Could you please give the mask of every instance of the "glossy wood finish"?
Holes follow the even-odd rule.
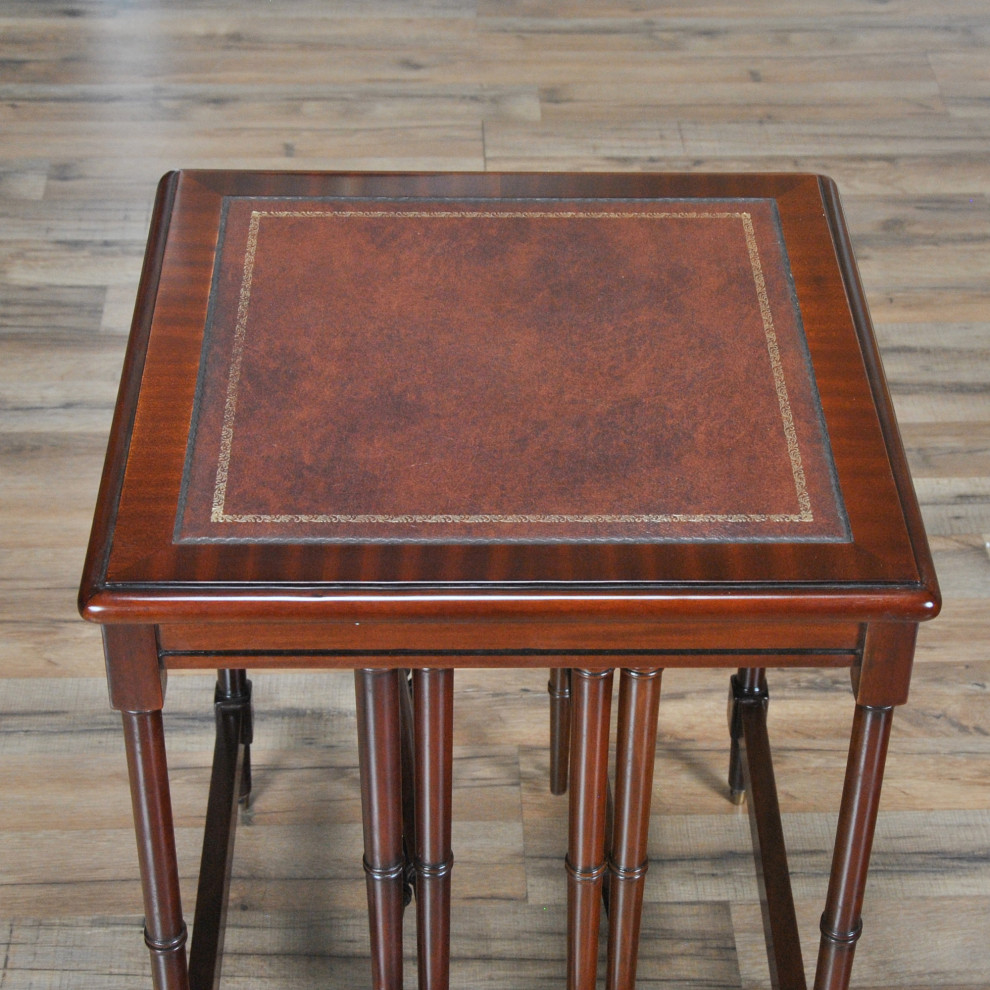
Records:
[[[225,575],[241,575],[241,594],[225,603],[228,618],[275,617],[298,620],[425,618],[457,601],[459,608],[495,606],[501,617],[541,618],[568,603],[595,611],[603,604],[612,618],[653,603],[671,617],[786,611],[793,615],[867,618],[885,606],[905,618],[927,618],[936,606],[925,552],[915,552],[917,514],[900,468],[897,437],[883,386],[848,370],[875,361],[875,344],[858,288],[834,188],[816,176],[664,175],[345,175],[206,172],[168,176],[162,183],[158,213],[170,212],[165,238],[152,244],[145,283],[156,285],[157,308],[150,318],[157,331],[145,349],[146,326],[136,327],[129,368],[146,374],[139,398],[129,386],[122,395],[121,430],[132,420],[136,427],[125,470],[122,453],[110,457],[103,496],[117,511],[97,525],[81,594],[82,610],[96,621],[182,622],[208,617]],[[606,552],[588,554],[565,542],[526,548],[511,542],[466,544],[451,552],[441,545],[263,543],[264,553],[251,543],[173,543],[175,520],[210,289],[216,232],[224,195],[469,197],[491,199],[674,197],[773,197],[778,208],[853,542],[791,543],[613,543]],[[561,601],[496,587],[564,580],[572,586]],[[746,594],[724,595],[725,583],[748,584]],[[814,595],[793,587],[796,582],[818,582]],[[276,596],[263,589],[272,582],[283,584]],[[155,424],[155,444],[142,431]],[[592,592],[607,583],[602,599]]]
[[[410,847],[415,869],[420,986],[443,990],[449,981],[452,688],[453,667],[534,666],[571,669],[567,980],[575,990],[594,985],[602,892],[609,890],[609,988],[630,988],[635,980],[660,668],[852,666],[858,705],[871,710],[905,702],[917,623],[938,611],[939,595],[833,183],[817,175],[657,174],[640,175],[267,173],[206,171],[169,174],[162,181],[104,480],[80,594],[83,616],[106,625],[111,696],[117,706],[145,712],[162,708],[166,668],[353,667],[356,674],[365,848],[375,987],[401,985],[401,919]],[[632,199],[654,218],[711,217],[727,203],[779,224],[780,244],[762,234],[745,240],[745,306],[758,299],[760,382],[772,384],[798,495],[804,492],[798,448],[790,433],[785,369],[813,367],[827,444],[806,466],[828,508],[821,526],[801,535],[745,529],[770,515],[699,514],[697,539],[674,531],[684,514],[649,514],[649,528],[619,540],[609,527],[627,516],[539,515],[540,523],[566,527],[516,539],[497,529],[516,516],[471,515],[464,536],[438,503],[436,539],[312,530],[345,516],[263,512],[235,517],[214,500],[212,516],[187,523],[185,511],[206,489],[190,427],[219,417],[216,389],[227,381],[227,411],[237,403],[242,333],[227,364],[212,351],[212,313],[246,324],[254,253],[230,254],[223,237],[250,216],[289,215],[264,206],[274,197],[293,200],[297,217],[333,201],[333,216],[404,216],[488,222],[507,213],[546,222],[558,217],[628,217]],[[865,881],[865,861],[853,860],[873,825],[852,811],[833,870],[831,941]],[[773,329],[782,273],[756,263],[760,255],[787,259],[803,330],[800,346]],[[761,728],[747,708],[741,718],[754,796],[773,778]],[[621,669],[617,784],[611,818],[606,797],[611,668]],[[773,814],[761,815],[758,843],[770,886],[784,862]],[[723,276],[705,248],[692,262],[698,293],[709,293]],[[833,948],[822,968],[830,990],[844,988],[849,972]],[[231,426],[222,436],[214,499],[227,490]],[[879,778],[860,778],[853,804],[875,807]],[[709,429],[705,402],[687,401],[688,431]],[[266,350],[253,373],[262,394],[270,384]],[[210,529],[229,519],[248,523],[243,537]],[[871,742],[858,740],[850,763],[871,759]],[[341,373],[306,360],[291,373]],[[402,669],[413,668],[411,719]],[[168,781],[154,781],[156,800],[168,798]],[[373,516],[374,527],[408,518]],[[602,539],[586,528],[607,519]],[[723,484],[717,463],[700,465]],[[281,255],[258,266],[296,263]],[[532,272],[516,284],[534,292]],[[238,499],[253,505],[241,479]],[[556,788],[562,768],[558,730]],[[157,893],[166,874],[154,867]],[[456,338],[457,321],[440,326]],[[636,378],[641,394],[655,387]]]
[[[151,956],[152,978],[156,990],[189,990],[186,952],[187,930],[182,913],[162,717],[159,711],[122,711],[125,744],[145,908],[145,940]]]
[[[614,803],[608,855],[608,952],[605,986],[610,990],[630,990],[635,984],[643,895],[648,864],[647,847],[656,745],[662,669],[624,669],[620,671]]]
[[[416,824],[416,793],[415,728],[412,698],[412,671],[400,668],[395,671],[399,681],[399,708],[401,739],[401,761],[402,783],[401,788],[403,823],[403,845],[405,861],[404,903],[408,906],[414,895],[416,876],[415,858],[417,829]]]
[[[576,668],[571,671],[572,724],[569,781],[569,815],[568,848],[566,864],[568,889],[567,918],[567,990],[593,990],[597,979],[598,939],[603,887],[607,866],[605,855],[606,837],[606,803],[610,710],[613,676],[612,669],[594,670]]]
[[[730,769],[730,784],[734,799],[739,776],[748,801],[749,816],[764,923],[771,986],[776,990],[805,990],[805,976],[778,799],[766,722],[769,699],[765,671],[751,668],[740,670],[732,680],[731,688],[733,699],[730,726],[738,768]]]
[[[571,676],[569,668],[552,668],[549,675],[548,690],[550,698],[550,734],[549,738],[550,758],[550,791],[557,796],[566,792],[569,762],[568,758],[570,741],[570,684]]]
[[[453,854],[451,850],[451,827],[453,695],[454,670],[450,669],[415,669],[412,675],[414,729],[415,779],[415,857],[418,947],[418,977],[420,990],[446,990],[449,984],[449,968],[451,872],[453,867]]]
[[[815,990],[843,990],[848,986],[855,948],[862,931],[861,912],[893,713],[893,707],[875,708],[857,705],[855,713],[826,906],[821,921],[822,935],[814,986]]]
[[[416,603],[422,614],[418,618],[404,615],[381,625],[362,620],[268,624],[256,620],[239,626],[204,622],[159,627],[158,638],[168,668],[201,668],[206,654],[217,657],[229,666],[287,666],[298,656],[295,665],[349,668],[361,655],[387,663],[386,657],[404,657],[412,662],[435,656],[437,664],[460,665],[467,656],[480,667],[552,667],[582,655],[608,656],[618,665],[644,657],[671,656],[671,666],[679,655],[693,651],[692,666],[736,667],[765,657],[767,666],[806,666],[808,652],[815,652],[816,664],[849,667],[861,651],[863,627],[859,621],[790,621],[787,600],[782,598],[776,611],[731,620],[722,615],[679,621],[663,621],[664,599],[644,594],[639,614],[629,604],[605,594],[574,603],[563,599],[554,602],[558,612],[547,621],[540,615],[499,620],[496,604],[467,594],[457,605],[458,623],[444,622],[443,603]],[[607,620],[610,637],[593,649],[587,645],[600,637],[600,625]],[[715,596],[712,606],[723,600],[727,611],[738,606],[737,596]],[[501,649],[492,648],[499,641],[511,644]],[[404,611],[403,602],[395,600],[396,611]],[[406,644],[397,650],[391,648],[397,640]]]
[[[250,763],[249,750],[252,733],[251,685],[242,670],[219,670],[214,705],[217,730],[193,926],[193,938],[189,956],[189,981],[192,988],[217,988],[220,981],[230,882],[239,804],[248,802],[250,794]]]
[[[375,990],[402,990],[402,922],[406,865],[403,833],[401,729],[400,722],[400,692],[405,690],[399,670],[378,668],[355,670],[355,677],[364,841],[364,867],[366,875],[372,957],[372,985]]]

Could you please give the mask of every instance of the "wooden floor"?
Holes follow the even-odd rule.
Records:
[[[922,633],[911,703],[897,714],[854,983],[861,988],[986,988],[990,982],[990,151],[990,7],[985,0],[714,0],[368,0],[117,0],[0,0],[0,989],[114,990],[149,985],[119,724],[107,705],[98,632],[76,619],[74,601],[156,179],[174,166],[349,169],[824,170],[840,184],[944,591],[944,615]],[[238,837],[224,985],[233,988],[359,987],[369,985],[351,677],[256,674],[256,804]],[[454,984],[461,988],[558,987],[563,979],[565,801],[547,794],[545,677],[540,673],[458,674],[455,764]],[[725,799],[725,674],[672,672],[665,678],[640,987],[731,989],[767,985],[746,818]],[[846,674],[795,672],[772,677],[771,727],[807,960],[812,962],[851,709]],[[169,726],[182,876],[195,874],[211,742],[210,685],[201,677],[173,676],[169,689]]]

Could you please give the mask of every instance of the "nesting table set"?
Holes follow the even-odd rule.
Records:
[[[553,789],[569,791],[567,958],[568,988],[595,987],[601,910],[608,910],[607,987],[634,986],[662,669],[732,667],[727,750],[732,794],[748,796],[774,987],[805,988],[766,728],[768,668],[848,666],[852,673],[851,740],[814,988],[839,990],[849,983],[893,708],[906,702],[918,623],[938,613],[938,589],[834,185],[815,175],[376,174],[191,171],[166,175],[160,186],[80,595],[82,615],[102,624],[111,701],[123,717],[154,984],[160,990],[203,990],[218,984],[238,800],[250,791],[251,668],[351,668],[355,673],[373,987],[402,988],[402,910],[415,896],[420,987],[439,990],[449,983],[453,683],[455,667],[551,669]],[[181,907],[162,718],[168,669],[217,669],[217,738],[191,950]],[[613,671],[619,671],[614,788],[607,785]]]

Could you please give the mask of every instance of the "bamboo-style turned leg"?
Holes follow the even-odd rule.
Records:
[[[567,859],[568,891],[567,990],[594,990],[597,974],[598,936],[602,905],[602,888],[605,871],[605,815],[612,671],[573,669],[571,673],[572,706],[571,744],[569,782],[569,834]]]
[[[186,956],[187,931],[182,915],[174,837],[174,833],[161,710],[149,711],[122,711],[122,717],[145,909],[145,940],[151,955],[154,990],[189,990]]]
[[[550,672],[548,691],[550,698],[550,788],[551,794],[558,795],[565,793],[567,787],[569,742],[570,738],[570,691],[571,671],[567,668],[553,668]]]
[[[450,903],[452,865],[451,832],[453,690],[453,669],[448,669],[413,670],[413,714],[414,718],[416,835],[415,842],[418,966],[419,986],[422,990],[446,990],[449,983]]]
[[[848,987],[855,948],[862,929],[861,910],[875,827],[893,711],[890,707],[877,708],[857,705],[855,714],[825,910],[821,919],[821,938],[814,990],[844,990]]]
[[[397,669],[395,673],[397,678],[400,704],[402,795],[403,823],[403,846],[405,862],[404,887],[404,903],[407,907],[412,901],[415,885],[415,851],[416,847],[414,725],[412,702],[412,674],[408,669]]]
[[[402,930],[404,866],[402,818],[400,712],[399,683],[394,669],[355,670],[359,759],[361,780],[364,857],[368,896],[373,990],[402,990]]]
[[[635,670],[623,669],[620,673],[615,795],[609,859],[609,921],[607,975],[606,984],[608,990],[631,990],[635,983],[643,894],[647,869],[647,844],[655,758],[658,715],[662,671],[658,669]]]

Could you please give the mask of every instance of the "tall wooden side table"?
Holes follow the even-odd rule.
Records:
[[[355,669],[374,986],[401,987],[401,915],[408,886],[416,887],[420,986],[448,984],[452,669],[540,666],[573,671],[569,718],[568,987],[595,986],[602,892],[609,902],[608,987],[634,985],[661,670],[666,667],[737,667],[730,714],[732,788],[749,789],[774,985],[804,987],[765,723],[767,667],[849,666],[853,677],[852,739],[814,987],[829,990],[848,986],[893,707],[906,702],[917,624],[938,612],[939,593],[835,191],[829,180],[811,175],[308,174],[223,172],[170,173],[161,183],[80,596],[82,615],[103,625],[111,702],[123,715],[155,987],[202,990],[218,982],[237,799],[249,788],[250,667]],[[218,668],[216,752],[191,956],[180,904],[162,718],[168,668]],[[607,817],[605,781],[613,669],[621,670],[614,808]]]

